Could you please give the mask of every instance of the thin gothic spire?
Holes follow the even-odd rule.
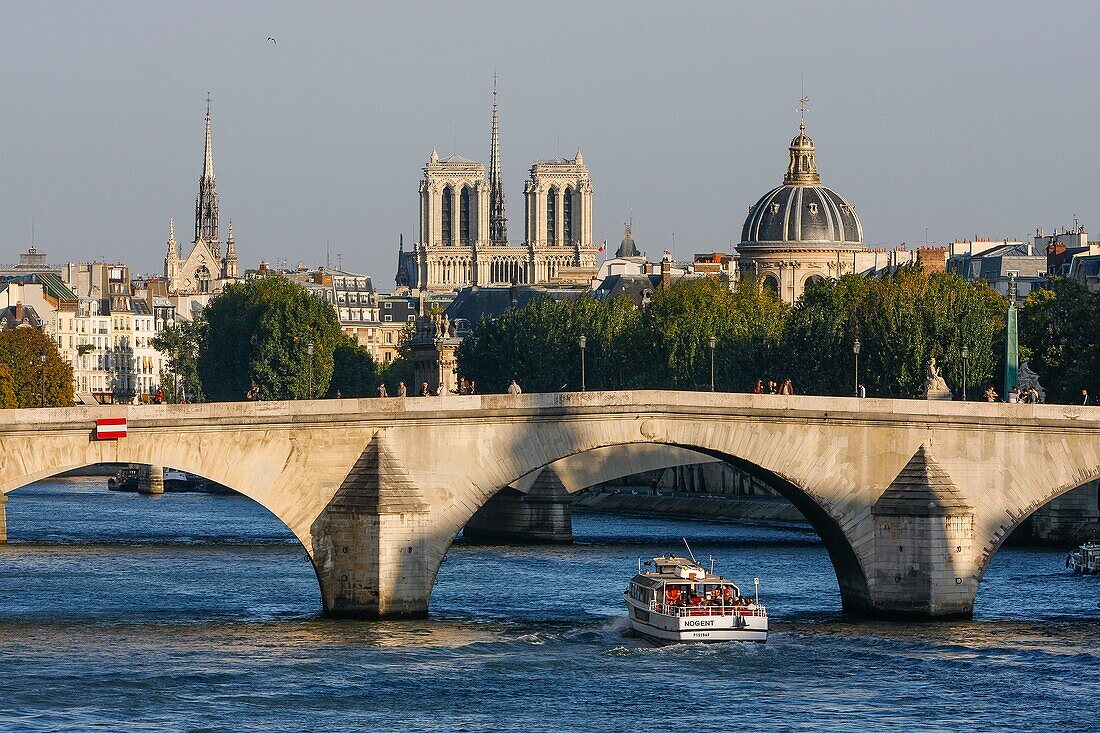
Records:
[[[220,258],[220,242],[218,234],[218,206],[213,161],[210,105],[211,99],[208,91],[205,124],[205,133],[203,171],[199,183],[199,191],[196,203],[195,226],[195,241],[201,239],[207,243],[215,257]]]
[[[490,243],[496,245],[507,245],[507,223],[505,211],[505,196],[500,162],[499,125],[497,99],[497,75],[494,70],[493,83],[493,94],[490,169],[489,179],[490,189],[489,207],[490,211]]]

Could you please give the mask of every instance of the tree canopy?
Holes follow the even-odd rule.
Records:
[[[333,376],[334,353],[343,336],[335,311],[330,304],[313,296],[301,285],[282,278],[263,278],[227,286],[205,309],[206,327],[199,342],[197,366],[202,388],[207,398],[215,400],[242,400],[253,385],[258,386],[262,399],[300,399],[326,395]]]
[[[1022,358],[1028,358],[1030,367],[1037,373],[1050,401],[1061,402],[1079,401],[1081,389],[1087,389],[1091,395],[1100,395],[1100,294],[1090,292],[1077,282],[1062,278],[1052,278],[1046,287],[1032,291],[1024,301],[1018,317]]]
[[[198,356],[200,343],[204,340],[206,331],[206,320],[200,316],[192,321],[181,321],[167,327],[155,336],[152,343],[155,348],[164,354],[166,371],[160,377],[168,401],[173,402],[185,399],[192,401],[203,401],[203,392],[198,370]]]
[[[586,335],[587,388],[710,389],[710,338],[715,338],[715,382],[718,390],[749,391],[757,380],[791,378],[799,392],[846,395],[855,391],[853,341],[861,340],[861,378],[871,394],[899,397],[921,396],[928,360],[934,357],[942,365],[949,384],[962,390],[962,346],[968,347],[967,381],[971,390],[991,379],[999,363],[1007,301],[984,284],[967,282],[952,274],[925,273],[918,267],[906,267],[883,279],[849,276],[822,282],[809,289],[792,309],[782,304],[777,295],[747,277],[731,291],[726,281],[710,278],[682,279],[659,291],[642,310],[625,298],[598,300],[588,296],[572,300],[531,299],[523,308],[508,309],[499,319],[483,319],[458,349],[459,374],[476,381],[483,392],[503,392],[513,377],[529,392],[579,388],[579,335]]]
[[[71,406],[74,402],[73,371],[71,365],[61,357],[56,345],[47,334],[36,328],[24,327],[0,332],[0,397],[0,407]]]

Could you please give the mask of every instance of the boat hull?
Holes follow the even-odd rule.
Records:
[[[693,643],[740,641],[764,643],[768,638],[768,617],[764,616],[733,614],[729,615],[706,615],[672,616],[654,611],[636,604],[631,598],[627,602],[631,627],[636,633],[658,641]]]

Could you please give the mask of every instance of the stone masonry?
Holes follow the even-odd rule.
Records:
[[[427,614],[435,574],[456,534],[504,486],[533,487],[542,468],[554,464],[566,492],[652,467],[642,455],[653,450],[688,451],[727,461],[768,483],[794,504],[820,534],[833,562],[843,605],[848,612],[882,616],[955,617],[970,615],[983,573],[1006,537],[1041,506],[1100,476],[1100,407],[646,391],[604,392],[181,405],[105,406],[0,411],[0,494],[74,468],[107,462],[170,466],[222,483],[257,501],[285,523],[303,545],[316,570],[325,611],[334,616],[383,617]],[[94,440],[94,420],[103,417],[127,417],[128,437],[110,442]]]

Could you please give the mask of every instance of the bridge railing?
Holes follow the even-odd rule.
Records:
[[[745,616],[762,617],[767,615],[765,606],[761,604],[754,604],[747,606],[719,605],[681,606],[652,602],[649,610],[666,615],[680,617],[707,616]]]

